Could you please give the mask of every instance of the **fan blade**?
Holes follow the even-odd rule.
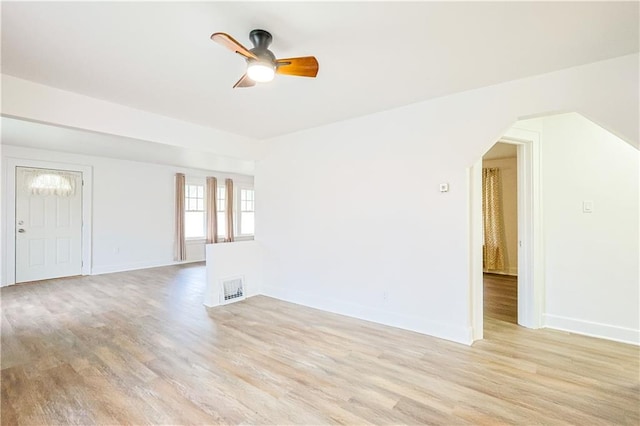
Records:
[[[222,45],[230,50],[243,56],[246,58],[257,59],[257,56],[250,51],[229,35],[225,33],[218,32],[211,35],[210,37],[213,41]]]
[[[318,63],[315,57],[311,56],[303,57],[281,59],[276,60],[276,73],[280,74],[307,77],[316,77],[319,67]]]
[[[245,74],[234,84],[233,88],[240,87],[250,87],[255,86],[255,82],[249,78],[247,74]]]

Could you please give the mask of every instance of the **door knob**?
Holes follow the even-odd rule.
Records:
[[[26,231],[23,229],[21,228],[17,230],[19,231],[17,232],[21,233],[25,233]]]

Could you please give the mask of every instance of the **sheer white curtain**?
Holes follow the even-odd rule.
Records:
[[[53,195],[66,197],[75,195],[76,189],[76,179],[79,174],[71,172],[56,170],[33,169],[25,171],[25,189],[32,194],[44,196]]]
[[[179,261],[186,260],[185,226],[185,175],[181,173],[176,173],[175,182],[175,260]]]

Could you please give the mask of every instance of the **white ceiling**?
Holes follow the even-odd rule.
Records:
[[[637,52],[639,48],[639,2],[469,2],[281,2],[2,2],[2,73],[250,137],[262,139],[465,90]],[[246,68],[243,59],[209,40],[210,33],[225,31],[249,47],[248,32],[260,27],[273,33],[272,51],[279,57],[315,55],[321,65],[317,79],[279,76],[270,84],[248,89],[231,89]]]

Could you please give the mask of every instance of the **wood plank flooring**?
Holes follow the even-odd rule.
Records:
[[[517,324],[517,305],[518,301],[517,288],[517,277],[515,276],[485,273],[483,277],[483,295],[484,313],[485,321],[489,319],[493,319],[510,323]]]
[[[201,306],[205,271],[202,265],[187,265],[105,275],[54,280],[2,288],[1,425],[92,424],[476,424],[640,424],[639,347],[549,330],[528,330],[490,316],[486,320],[485,339],[470,347],[406,331],[331,314],[261,296],[209,310]]]

